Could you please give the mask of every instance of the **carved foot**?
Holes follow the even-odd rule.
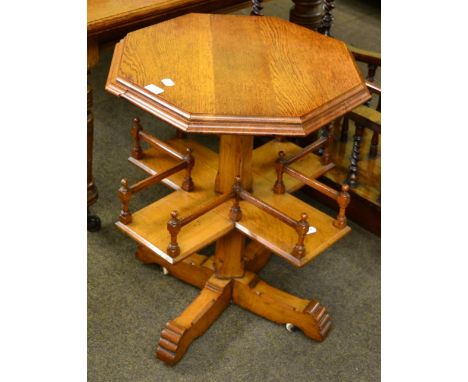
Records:
[[[234,280],[233,301],[238,305],[256,314],[274,322],[281,324],[289,324],[302,330],[305,335],[317,341],[323,341],[326,337],[331,326],[331,322],[330,317],[323,306],[322,307],[318,301],[302,299],[273,287],[261,280],[254,274],[249,272],[241,279]]]
[[[201,291],[199,295],[187,308],[180,316],[166,324],[166,328],[162,330],[161,335],[156,353],[156,357],[168,364],[173,365],[179,361],[186,352],[193,341],[204,333],[219,316],[230,303],[232,292],[232,280],[222,280],[212,276]]]

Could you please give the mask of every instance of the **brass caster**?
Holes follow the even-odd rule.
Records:
[[[168,275],[169,273],[168,269],[164,267],[162,267],[162,271],[163,275]]]
[[[286,323],[286,326],[285,324],[287,331],[292,332],[295,330],[295,326],[291,323]]]

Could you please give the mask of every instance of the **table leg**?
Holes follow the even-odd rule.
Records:
[[[203,334],[228,306],[230,302],[232,293],[232,280],[222,280],[212,275],[198,296],[186,309],[180,316],[166,324],[166,328],[162,330],[158,346],[156,352],[156,357],[170,365],[177,363],[182,357],[195,339]]]
[[[292,22],[310,29],[318,31],[322,25],[323,4],[323,0],[293,0],[294,4],[290,11],[290,15],[289,20]]]
[[[234,284],[233,297],[233,302],[238,305],[250,311],[271,321],[282,324],[291,324],[302,330],[305,335],[315,340],[320,341],[324,340],[331,326],[331,322],[330,317],[323,306],[318,302],[314,300],[306,300],[287,293],[271,286],[257,277],[254,273],[249,272],[241,279],[236,279]]]
[[[88,83],[87,92],[87,204],[88,208],[87,217],[87,229],[92,232],[99,231],[101,227],[101,223],[99,217],[91,214],[89,207],[97,201],[98,195],[97,189],[95,185],[92,171],[93,155],[93,145],[94,125],[94,121],[92,111],[92,90],[90,85]]]

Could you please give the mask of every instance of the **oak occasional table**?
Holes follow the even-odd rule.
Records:
[[[199,295],[178,318],[170,320],[162,331],[156,353],[158,358],[169,364],[179,361],[195,338],[202,335],[231,302],[272,321],[301,329],[306,336],[322,342],[331,326],[330,316],[318,301],[300,298],[280,290],[261,280],[257,275],[273,253],[297,267],[302,267],[350,231],[344,214],[349,201],[348,186],[335,191],[315,179],[334,166],[328,152],[333,121],[371,97],[345,44],[278,18],[199,14],[190,14],[130,33],[116,45],[106,86],[107,90],[174,126],[178,134],[173,139],[161,141],[135,118],[131,128],[134,143],[129,160],[149,176],[131,186],[124,178],[118,193],[123,206],[116,226],[137,243],[137,257],[145,263],[156,263],[174,277],[202,289]],[[305,185],[314,188],[336,201],[340,208],[338,215],[330,217],[290,194]],[[137,192],[161,181],[175,191],[137,211],[131,209],[131,200]],[[219,134],[219,154],[188,138],[186,133]],[[305,149],[284,139],[285,136],[305,136],[325,126],[323,134]],[[253,137],[260,135],[275,138],[254,150]],[[215,254],[209,258],[196,252],[215,242]],[[315,154],[321,148],[321,158]]]

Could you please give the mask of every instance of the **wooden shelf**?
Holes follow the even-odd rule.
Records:
[[[180,248],[180,254],[173,259],[167,252],[167,247],[170,241],[170,237],[167,226],[171,211],[176,209],[182,218],[192,214],[204,204],[214,199],[216,195],[211,187],[210,193],[205,189],[188,193],[182,190],[176,191],[132,214],[132,222],[127,225],[120,222],[115,223],[123,232],[173,265],[182,260],[226,234],[234,228],[234,224],[230,221],[228,214],[220,213],[218,207],[196,219],[182,228],[178,236],[178,241]]]
[[[274,217],[247,202],[240,202],[243,215],[241,220],[233,225],[228,218],[232,201],[228,201],[181,229],[178,239],[182,253],[175,259],[170,258],[165,251],[169,241],[169,234],[166,227],[170,212],[175,209],[184,217],[192,213],[203,204],[208,203],[215,198],[214,185],[218,164],[218,154],[192,140],[175,138],[166,142],[181,152],[188,147],[192,149],[195,160],[192,176],[195,186],[195,191],[188,193],[180,189],[184,174],[179,172],[163,181],[176,192],[133,214],[133,222],[127,226],[117,223],[120,229],[157,254],[172,263],[178,262],[222,236],[235,227],[247,236],[259,242],[276,254],[298,267],[302,267],[350,231],[349,227],[339,229],[333,226],[334,219],[289,194],[278,195],[273,193],[272,188],[276,178],[274,164],[279,150],[283,150],[289,155],[297,152],[302,149],[293,143],[272,141],[254,150],[252,162],[254,177],[252,194],[295,219],[299,219],[302,212],[307,213],[309,224],[318,231],[305,237],[306,255],[300,259],[290,254],[297,241],[297,233],[293,228],[279,221]],[[151,148],[144,151],[143,159],[128,158],[131,162],[150,174],[156,174],[174,165],[176,160],[157,150]],[[294,163],[293,167],[307,174],[313,174],[321,166],[312,153]],[[286,188],[290,193],[302,187],[301,183],[291,177],[285,177]]]
[[[297,220],[303,212],[307,213],[309,225],[317,229],[315,233],[307,235],[305,241],[306,255],[300,259],[291,255],[291,251],[297,241],[298,236],[295,230],[267,213],[252,205],[241,201],[241,207],[243,214],[242,219],[236,223],[236,228],[251,238],[257,241],[297,267],[301,267],[308,263],[338,240],[348,234],[351,230],[348,225],[342,229],[336,228],[333,224],[334,219],[287,193],[281,195],[275,194],[271,189],[273,184],[271,179],[262,178],[258,177],[254,184],[253,195]]]

